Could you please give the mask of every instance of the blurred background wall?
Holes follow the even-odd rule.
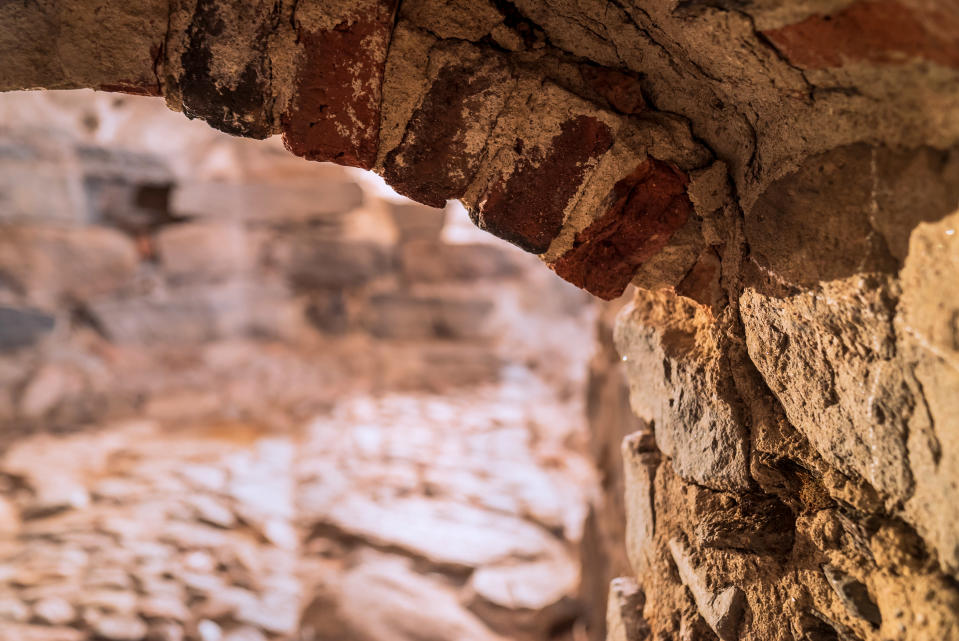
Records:
[[[612,489],[622,484],[616,434],[607,434],[590,447],[586,420],[623,435],[635,430],[610,340],[595,345],[596,327],[607,337],[614,307],[601,308],[519,250],[472,228],[462,209],[435,210],[402,200],[367,173],[295,159],[274,140],[259,142],[232,138],[167,111],[160,100],[81,92],[44,92],[0,95],[0,639],[130,641],[392,640],[579,639],[599,636],[607,581],[623,569],[621,506],[600,504],[597,483]],[[584,556],[595,577],[579,571]]]

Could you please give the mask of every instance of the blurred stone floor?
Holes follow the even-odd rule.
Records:
[[[119,421],[94,432],[64,436],[40,435],[19,441],[0,459],[0,476],[5,484],[0,511],[0,638],[26,641],[141,640],[259,641],[265,639],[330,640],[458,640],[571,638],[579,570],[572,546],[579,537],[593,472],[585,459],[570,452],[565,442],[577,428],[577,408],[558,402],[549,388],[534,380],[520,385],[490,386],[456,395],[394,395],[350,398],[289,434],[275,436],[254,426],[228,422],[180,431],[149,421]]]

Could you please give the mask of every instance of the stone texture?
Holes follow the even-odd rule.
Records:
[[[94,87],[163,95],[170,106],[230,132],[261,138],[286,129],[288,146],[298,152],[374,169],[402,191],[433,207],[461,198],[479,225],[539,255],[559,273],[607,299],[638,285],[616,331],[643,437],[630,442],[622,475],[610,471],[606,492],[625,493],[630,554],[653,639],[952,639],[957,633],[955,478],[955,222],[959,104],[955,3],[914,0],[691,1],[675,3],[433,2],[376,3],[240,3],[228,0],[147,4],[133,15],[124,4],[67,0],[50,9],[9,3],[0,10],[0,89]],[[22,267],[46,256],[19,256],[20,239],[3,249],[16,257],[2,266],[7,293],[21,305],[57,305],[118,295],[129,284],[127,262],[118,258],[110,287],[94,292],[36,278]],[[235,189],[231,210],[243,219],[309,220],[311,208],[283,206],[277,190]],[[397,274],[390,273],[338,285],[349,318]],[[378,218],[346,197],[317,227],[356,229]],[[616,451],[623,431],[602,428],[598,451]],[[71,213],[62,184],[51,190],[50,211]],[[615,504],[608,512],[595,505],[593,531],[598,542]],[[409,379],[415,365],[384,368],[382,378]],[[451,351],[434,350],[436,370],[455,361]],[[421,283],[402,300],[430,300]],[[460,614],[453,614],[460,637],[473,634]],[[252,362],[219,352],[220,363]],[[138,241],[137,255],[151,255],[150,242]],[[264,261],[284,279],[283,262]],[[363,223],[344,223],[349,208]],[[381,237],[405,234],[386,225]]]
[[[746,431],[737,392],[731,383],[721,345],[723,340],[710,314],[683,298],[666,293],[640,293],[620,313],[616,331],[616,344],[623,356],[630,379],[630,398],[633,409],[641,417],[655,424],[656,446],[670,457],[678,473],[689,481],[716,489],[743,490],[749,486]]]
[[[743,614],[744,604],[744,594],[741,589],[735,586],[730,586],[720,590],[711,590],[707,585],[705,572],[699,568],[687,545],[677,538],[669,541],[669,548],[683,583],[690,591],[702,616],[722,641],[738,638],[738,626]]]
[[[959,269],[957,249],[959,230],[959,215],[953,213],[936,223],[922,224],[912,233],[909,253],[901,274],[902,294],[894,321],[898,345],[921,387],[921,399],[928,414],[927,423],[916,426],[909,434],[906,443],[915,485],[914,492],[906,507],[930,544],[937,549],[942,564],[954,574],[959,568],[959,542],[952,510],[955,503],[948,499],[959,487],[955,462],[959,452],[957,433],[956,391],[959,381],[956,357],[959,352],[956,298]]]
[[[611,581],[606,618],[607,631],[606,638],[610,641],[629,641],[636,640],[643,641],[649,637],[649,628],[642,616],[642,612],[646,597],[634,579],[627,577],[620,577]]]
[[[909,468],[905,441],[916,402],[909,389],[901,364],[896,361],[892,321],[895,295],[883,281],[862,279],[849,283],[839,281],[824,286],[822,292],[802,294],[791,299],[765,300],[747,289],[742,302],[750,356],[782,403],[789,419],[836,468],[862,476],[879,491],[896,500],[903,500],[910,494],[913,481]]]

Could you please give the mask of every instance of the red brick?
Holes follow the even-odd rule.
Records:
[[[384,165],[384,179],[399,193],[419,202],[434,207],[443,207],[448,199],[460,198],[471,183],[486,149],[470,149],[466,142],[466,133],[472,129],[490,128],[492,124],[479,122],[479,113],[508,77],[506,67],[494,57],[481,64],[465,64],[447,65],[440,70],[423,100],[414,113],[406,129],[402,143],[387,155]]]
[[[377,156],[380,122],[380,104],[385,63],[397,0],[373,0],[367,9],[330,30],[303,32],[299,35],[303,50],[296,76],[296,95],[289,110],[282,119],[284,145],[293,153],[311,160],[334,162],[338,164],[371,169]]]
[[[945,2],[937,9],[913,9],[891,0],[857,2],[838,12],[828,15],[814,15],[798,23],[762,32],[794,65],[811,69],[833,68],[852,62],[887,64],[901,62],[911,59],[922,59],[959,69],[959,5]]]
[[[651,158],[643,162],[630,174],[616,183],[611,191],[607,211],[575,237],[573,246],[553,264],[554,271],[564,279],[602,298],[609,300],[621,295],[630,282],[637,268],[665,246],[674,232],[685,224],[693,208],[685,190],[689,179],[670,164]]]
[[[560,134],[556,135],[545,149],[517,150],[524,158],[508,178],[497,180],[481,200],[478,211],[470,213],[478,226],[530,252],[544,253],[561,230],[566,208],[579,189],[590,161],[599,157],[611,147],[613,140],[609,127],[593,117],[582,115],[562,123]]]

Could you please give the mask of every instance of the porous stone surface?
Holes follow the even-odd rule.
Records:
[[[94,87],[164,95],[169,106],[232,133],[258,137],[283,132],[296,153],[374,169],[400,191],[430,205],[461,198],[479,226],[541,256],[559,274],[607,299],[634,285],[614,332],[640,434],[627,438],[622,464],[612,458],[628,422],[614,409],[594,410],[596,460],[603,466],[609,497],[592,511],[594,586],[624,575],[624,555],[643,597],[642,615],[654,639],[861,640],[959,639],[959,549],[957,455],[957,237],[959,118],[956,3],[923,0],[675,1],[459,1],[242,3],[223,0],[147,4],[133,16],[123,3],[64,0],[49,11],[15,2],[0,6],[0,89]],[[104,248],[93,270],[108,265],[119,289],[130,267],[129,248],[112,236],[89,240]],[[613,357],[594,369],[597,397],[625,403]],[[89,295],[82,282],[65,281],[51,296]],[[45,231],[41,242],[68,248],[77,238]],[[622,608],[612,608],[610,631],[621,635]]]

